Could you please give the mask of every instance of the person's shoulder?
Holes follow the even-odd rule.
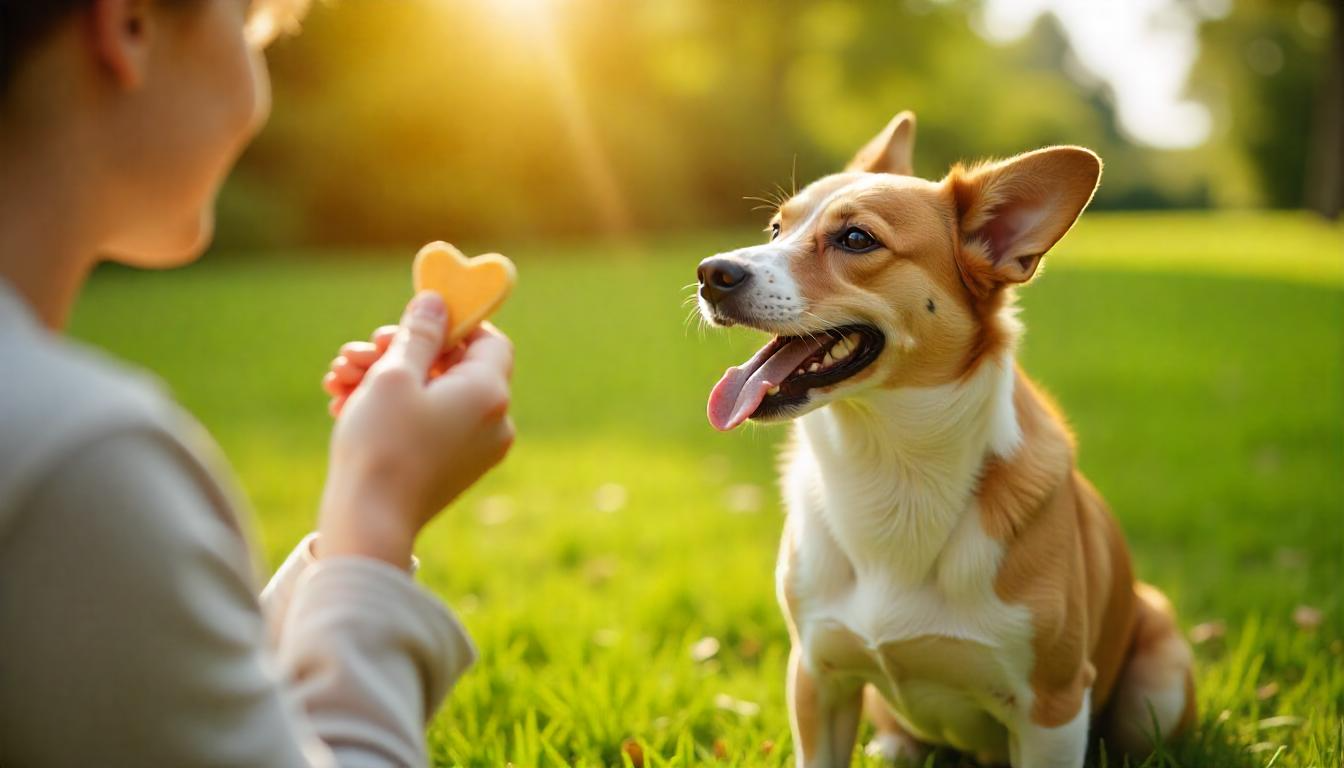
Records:
[[[155,432],[171,438],[189,423],[159,381],[88,347],[35,329],[27,332],[0,332],[0,356],[6,372],[0,376],[0,500],[55,458],[119,432]]]
[[[89,416],[120,421],[155,423],[171,416],[175,407],[162,384],[150,374],[138,370],[86,345],[43,332],[26,334],[0,334],[0,359],[4,360],[9,373],[0,378],[0,410],[6,425],[31,423],[42,432],[50,432],[55,428],[87,425]]]

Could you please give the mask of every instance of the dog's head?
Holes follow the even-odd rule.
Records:
[[[775,335],[750,361],[728,371],[712,392],[707,411],[715,428],[730,430],[749,418],[763,421],[795,417],[828,403],[874,389],[939,385],[967,376],[979,363],[1014,342],[1015,330],[1007,312],[1012,286],[1030,280],[1045,253],[1066,233],[1093,195],[1102,166],[1094,152],[1078,147],[1052,147],[968,168],[958,165],[938,183],[911,176],[915,117],[901,113],[856,155],[844,172],[821,178],[784,202],[769,223],[769,242],[716,255],[698,265],[701,314],[716,326],[746,325]]]

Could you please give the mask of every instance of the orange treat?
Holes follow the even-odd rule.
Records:
[[[445,339],[445,348],[453,346],[493,313],[509,295],[516,281],[516,270],[510,259],[498,254],[487,254],[468,259],[452,245],[444,242],[435,242],[427,245],[416,255],[413,267],[413,283],[416,291],[433,290],[442,296],[449,310],[449,326]]]

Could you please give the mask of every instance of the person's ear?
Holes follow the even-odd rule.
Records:
[[[902,175],[913,175],[913,149],[916,122],[914,114],[907,110],[896,115],[886,127],[857,152],[845,169],[847,171],[859,171],[873,173],[888,173]]]
[[[93,0],[88,17],[88,30],[98,65],[112,77],[117,85],[130,89],[137,88],[144,82],[148,66],[152,17],[152,0]]]
[[[944,181],[955,203],[961,245],[957,257],[968,286],[981,295],[1005,284],[1026,282],[1033,276],[1044,254],[1068,231],[1094,195],[1102,168],[1100,158],[1091,151],[1080,147],[1062,146],[1043,149],[967,170],[958,165]]]

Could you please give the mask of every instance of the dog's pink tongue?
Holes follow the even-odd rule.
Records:
[[[768,345],[743,365],[728,369],[713,389],[708,400],[707,415],[712,426],[721,431],[728,431],[740,425],[758,408],[770,388],[782,382],[796,367],[820,348],[827,341],[824,336],[819,339],[794,339],[767,356]]]

